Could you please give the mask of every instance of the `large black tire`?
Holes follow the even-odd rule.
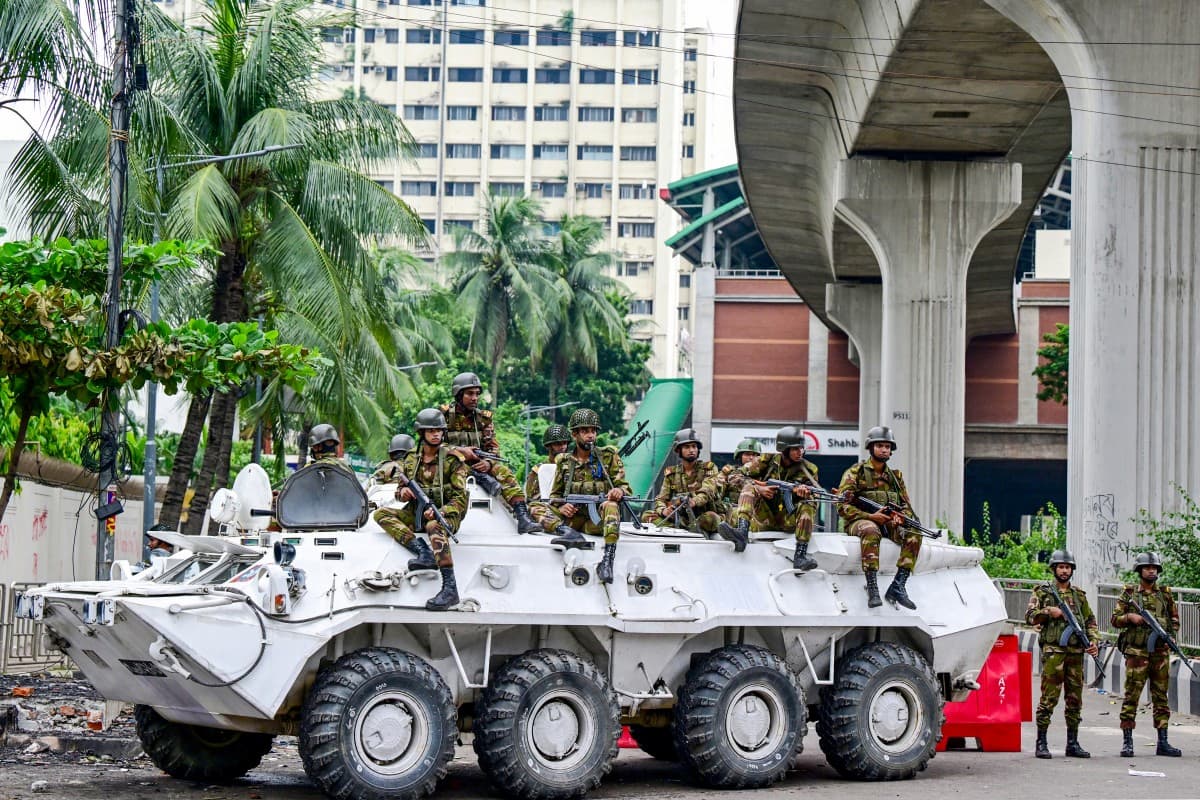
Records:
[[[480,766],[494,786],[506,796],[531,800],[562,800],[579,797],[600,784],[617,755],[620,729],[618,700],[603,674],[591,662],[567,650],[542,649],[527,652],[509,661],[491,680],[479,705],[474,728],[474,746]]]
[[[270,751],[273,739],[272,735],[218,729],[168,721],[150,707],[138,704],[135,709],[136,729],[144,750],[156,766],[174,778],[207,783],[227,783],[244,775],[259,764],[264,755]]]
[[[844,655],[837,665],[837,678],[833,685],[822,690],[818,726],[820,745],[830,765],[846,778],[874,781],[907,779],[924,769],[934,756],[942,725],[942,702],[935,676],[923,657],[908,647],[889,642],[877,642],[861,646]]]
[[[304,703],[298,747],[308,776],[333,800],[413,800],[432,794],[453,756],[458,733],[453,695],[439,673],[421,658],[393,648],[373,647],[347,654],[321,672]]]
[[[642,751],[656,759],[673,762],[679,761],[679,756],[676,748],[672,726],[664,727],[646,727],[638,725],[629,725],[630,733]]]
[[[785,775],[805,728],[807,711],[798,679],[778,655],[756,646],[732,645],[718,649],[690,670],[677,702],[675,724],[676,748],[685,767],[696,781],[707,787],[733,789],[767,787]]]

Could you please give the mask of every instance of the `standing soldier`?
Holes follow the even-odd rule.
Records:
[[[757,440],[746,438],[739,443],[733,455],[733,463],[723,466],[717,478],[719,500],[718,507],[723,516],[729,518],[736,507],[737,501],[744,484],[745,477],[741,468],[753,461],[762,453],[762,446]]]
[[[1054,580],[1033,590],[1025,616],[1027,623],[1038,627],[1041,652],[1041,695],[1036,714],[1037,736],[1035,754],[1037,758],[1051,759],[1046,739],[1047,731],[1060,694],[1065,689],[1065,717],[1067,728],[1067,742],[1065,756],[1090,759],[1090,753],[1081,747],[1077,738],[1081,715],[1083,684],[1083,654],[1098,655],[1098,627],[1084,591],[1070,585],[1076,566],[1073,556],[1063,548],[1052,552],[1049,564]],[[1059,644],[1067,625],[1064,614],[1051,592],[1055,586],[1059,596],[1085,628],[1090,644],[1086,651],[1076,635],[1064,646]]]
[[[869,607],[881,606],[877,580],[880,544],[883,536],[900,545],[901,552],[897,562],[897,574],[885,594],[886,599],[915,611],[916,606],[906,593],[906,583],[915,566],[922,542],[922,535],[919,531],[907,529],[902,524],[901,513],[916,519],[901,472],[888,467],[887,463],[897,446],[890,428],[875,426],[868,431],[865,446],[870,457],[850,467],[844,474],[838,491],[848,499],[840,505],[839,513],[848,524],[847,532],[860,538],[861,562],[865,576]],[[853,502],[854,497],[864,497],[884,505],[893,505],[899,512],[878,511],[868,512],[856,507]]]
[[[532,498],[543,499],[538,476],[538,465],[531,465],[525,483],[525,496],[530,499],[530,514],[532,518],[542,524],[547,533],[553,530],[548,505]],[[557,456],[566,451],[571,440],[570,434],[566,427],[558,423],[548,426],[543,437],[543,446],[548,457],[542,464],[554,464]]]
[[[603,583],[612,583],[616,545],[619,537],[620,515],[619,501],[630,492],[622,461],[614,446],[597,447],[595,443],[599,426],[599,416],[594,410],[585,408],[574,411],[568,423],[575,447],[556,457],[556,470],[551,495],[558,500],[569,494],[603,495],[606,499],[599,504],[600,525],[593,523],[586,508],[565,502],[555,511],[550,511],[547,525],[560,535],[551,542],[568,548],[577,547],[586,541],[579,531],[594,535],[604,533],[604,555],[597,569],[597,579]]]
[[[457,375],[452,382],[453,404],[440,407],[448,424],[446,441],[477,474],[490,476],[499,484],[503,498],[513,511],[519,534],[540,531],[540,526],[530,517],[525,495],[517,479],[505,464],[492,461],[474,454],[475,449],[496,453],[499,445],[486,430],[493,425],[492,412],[478,408],[483,385],[474,373],[465,372]]]
[[[415,428],[420,445],[400,462],[400,485],[396,498],[407,502],[403,508],[386,508],[376,511],[374,518],[383,530],[417,557],[409,562],[408,570],[439,568],[443,585],[440,592],[426,603],[426,610],[444,611],[459,602],[449,538],[456,530],[467,508],[467,480],[470,470],[454,450],[443,445],[447,425],[443,414],[437,408],[425,408],[417,414]],[[451,529],[446,531],[437,520],[433,508],[425,508],[421,522],[432,543],[432,548],[416,535],[416,497],[407,484],[409,479],[415,480],[424,490],[432,504],[436,505]]]
[[[392,438],[388,452],[389,460],[382,463],[371,476],[377,484],[397,483],[399,475],[403,473],[402,462],[405,456],[415,448],[415,441],[409,434],[398,434]]]
[[[716,511],[717,481],[717,469],[711,461],[699,461],[699,455],[703,447],[694,428],[679,430],[674,439],[673,449],[681,460],[679,464],[666,468],[660,490],[654,502],[654,507],[643,514],[643,522],[687,528],[688,524],[679,525],[679,516],[686,514],[699,530],[707,534],[715,534],[723,517]]]
[[[817,467],[804,459],[804,434],[798,426],[790,425],[781,428],[776,435],[776,453],[763,454],[740,469],[745,477],[737,507],[732,516],[733,525],[721,523],[720,529],[725,538],[735,541],[738,551],[743,550],[751,531],[771,530],[794,531],[796,543],[793,558],[793,567],[798,574],[816,568],[819,564],[807,555],[816,513],[816,503],[808,502],[811,486],[817,486]],[[782,499],[777,493],[784,490],[762,483],[770,478],[797,484],[792,491],[801,502],[794,504],[794,512],[789,513]]]
[[[1157,730],[1157,756],[1181,757],[1181,751],[1168,743],[1168,725],[1170,713],[1168,694],[1170,649],[1166,641],[1157,641],[1153,653],[1149,649],[1150,630],[1143,615],[1134,606],[1134,602],[1147,614],[1151,615],[1173,639],[1179,630],[1179,612],[1172,593],[1168,587],[1157,584],[1162,563],[1156,553],[1147,551],[1136,556],[1133,568],[1139,575],[1139,585],[1126,585],[1113,610],[1111,626],[1122,629],[1117,645],[1125,658],[1124,700],[1120,713],[1120,726],[1124,735],[1120,757],[1134,757],[1133,733],[1137,709],[1144,685],[1149,681],[1154,726]]]

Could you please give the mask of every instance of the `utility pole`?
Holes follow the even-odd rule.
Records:
[[[146,443],[144,453],[143,526],[143,532],[152,528],[155,523],[156,486],[157,474],[156,423],[158,384],[154,380],[147,383],[146,416]],[[154,224],[154,242],[161,242],[161,224],[163,213],[165,176],[163,163],[161,155],[155,168],[158,207]],[[157,322],[159,318],[159,285],[157,280],[152,282],[150,305],[150,322]]]
[[[114,0],[112,73],[113,77],[109,152],[110,198],[107,222],[108,246],[108,272],[105,300],[106,313],[105,348],[111,350],[119,344],[119,322],[122,278],[123,228],[128,165],[127,152],[130,119],[128,85],[130,39],[129,34],[129,0]],[[108,505],[107,489],[116,480],[116,466],[120,451],[119,414],[108,407],[109,396],[107,391],[102,400],[101,430],[99,452],[98,507]],[[96,554],[96,578],[101,581],[108,578],[114,555],[114,535],[109,532],[105,519],[98,519]]]

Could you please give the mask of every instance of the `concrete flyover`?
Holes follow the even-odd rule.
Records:
[[[864,403],[862,425],[883,420],[902,438],[896,461],[908,471],[918,512],[961,527],[964,353],[969,337],[1014,330],[1014,271],[1021,240],[1037,201],[1069,150],[1074,172],[1068,524],[1085,583],[1108,579],[1124,568],[1137,536],[1132,519],[1143,508],[1157,512],[1180,504],[1172,483],[1200,495],[1200,423],[1190,420],[1200,372],[1200,318],[1195,200],[1200,178],[1200,19],[1193,0],[898,0],[881,4],[875,0],[742,0],[734,83],[735,124],[744,191],[766,247],[798,292],[822,319],[878,353],[879,397]],[[863,302],[854,284],[880,284],[878,305]]]

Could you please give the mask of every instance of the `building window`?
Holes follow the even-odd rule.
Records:
[[[561,220],[541,220],[542,231],[544,236],[554,236],[561,232],[562,228]]]
[[[685,321],[689,320],[690,312],[690,307],[686,306],[679,306],[678,309],[678,319],[681,321]]]
[[[651,184],[620,184],[619,191],[619,199],[654,199],[655,191],[655,186]]]
[[[579,80],[580,84],[615,84],[615,71],[610,69],[581,68],[579,71]]]
[[[613,149],[611,145],[580,145],[577,149],[577,160],[587,160],[608,161],[612,161]]]
[[[523,84],[528,82],[528,73],[527,69],[519,68],[493,68],[493,83],[502,83]]]
[[[482,82],[483,78],[483,68],[456,68],[452,67],[448,69],[448,82]]]
[[[440,44],[441,40],[441,30],[435,29],[412,28],[406,31],[406,43],[411,44]]]
[[[375,43],[376,30],[372,28],[368,28],[364,30],[363,35],[363,39],[364,43]]]
[[[568,106],[564,105],[557,105],[555,106],[539,106],[535,108],[535,121],[568,121]]]
[[[494,159],[516,159],[523,160],[525,157],[525,146],[516,144],[493,144],[490,148],[490,156]]]
[[[324,27],[321,32],[322,42],[332,44],[342,44],[345,39],[345,35],[346,29],[338,27]]]
[[[622,71],[623,83],[627,85],[658,85],[658,69],[632,69]]]
[[[566,194],[566,182],[543,182],[540,187],[540,192],[544,198],[565,198]]]
[[[404,78],[406,82],[435,82],[440,80],[440,67],[405,67]],[[395,68],[389,67],[389,71],[394,71]],[[392,76],[387,80],[395,80]]]
[[[445,145],[445,157],[449,159],[451,158],[478,159],[481,154],[481,145],[474,143],[449,143]]]
[[[415,157],[418,158],[437,158],[438,154],[438,145],[435,143],[417,143]]]
[[[492,121],[524,121],[526,118],[526,108],[523,106],[492,106]]]
[[[616,30],[584,30],[580,32],[580,45],[584,47],[593,46],[603,46],[610,47],[616,45]]]
[[[494,43],[498,46],[518,46],[522,47],[529,45],[529,32],[525,30],[513,31],[497,30],[494,34]]]
[[[399,44],[399,29],[390,28],[385,30],[385,42],[389,44]]]
[[[691,274],[689,273],[679,275],[679,287],[682,289],[687,289],[691,287]]]
[[[475,197],[477,182],[453,181],[446,181],[444,188],[444,195],[448,197]]]
[[[682,147],[682,152],[681,154],[683,158],[695,158],[695,146],[692,144],[684,144]]]
[[[451,105],[447,107],[447,120],[454,121],[474,121],[478,119],[478,115],[479,107],[470,105]]]
[[[407,5],[412,6],[430,6],[434,5],[441,6],[442,4],[441,0],[417,0],[407,0]]]
[[[660,44],[660,33],[657,31],[625,31],[623,35],[623,40],[624,46],[631,47],[650,47],[657,48]]]
[[[635,299],[630,301],[629,314],[653,315],[653,301],[649,299]]]
[[[618,238],[654,238],[655,223],[651,222],[618,222]]]
[[[656,161],[656,146],[622,146],[620,149],[620,161]]]
[[[403,118],[410,121],[433,120],[438,120],[438,106],[430,105],[405,105],[403,108]]]
[[[578,110],[578,122],[612,122],[614,119],[614,109],[611,107],[580,107]]]
[[[428,181],[405,180],[401,182],[401,195],[408,196],[434,196],[436,193],[436,181]]]
[[[474,228],[474,220],[470,219],[445,219],[443,223],[445,231],[448,232],[456,228],[461,228],[471,230]]]
[[[622,123],[657,123],[657,109],[652,107],[631,107],[622,109]]]
[[[556,46],[569,47],[571,44],[571,33],[567,31],[542,29],[537,31],[536,42],[537,46]]]
[[[422,222],[426,228],[427,232],[430,234],[436,234],[436,220],[432,218],[423,218]]]
[[[398,68],[389,66],[385,68],[385,80],[393,82],[397,80],[398,74]],[[406,69],[406,79],[408,78]]]
[[[581,193],[585,199],[602,199],[604,195],[604,184],[597,182],[582,182],[576,184],[576,188],[577,192]]]
[[[695,127],[695,112],[684,112],[682,123],[684,127]]]
[[[375,181],[377,185],[381,188],[389,192],[394,192],[394,181],[392,180],[380,179]]]
[[[450,5],[456,6],[486,7],[486,0],[451,0]]]
[[[539,84],[568,84],[570,69],[565,68],[540,68],[536,70],[535,78],[535,82]]]
[[[476,29],[453,29],[449,31],[449,44],[475,44],[482,45],[484,42],[484,31]]]
[[[533,147],[533,158],[536,160],[566,160],[568,153],[568,144],[535,144]]]
[[[684,62],[693,62],[697,61],[697,57],[698,53],[697,48],[684,48]]]
[[[683,83],[683,92],[685,95],[690,94],[696,94],[696,80],[685,80]]]
[[[627,261],[617,265],[617,274],[620,276],[635,277],[641,274],[648,274],[652,272],[652,262],[638,261]]]
[[[489,185],[489,190],[492,195],[499,197],[516,197],[524,194],[524,184],[520,182],[491,182]]]

